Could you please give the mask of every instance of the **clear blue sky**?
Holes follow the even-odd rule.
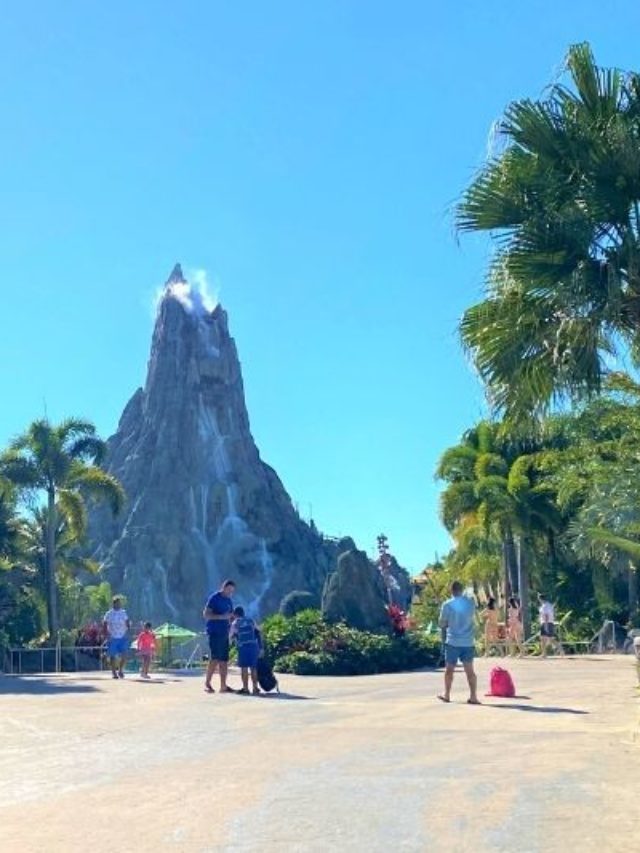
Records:
[[[455,321],[481,291],[487,247],[471,238],[456,245],[450,207],[484,158],[490,125],[511,98],[538,95],[557,71],[569,43],[588,39],[602,64],[640,67],[633,34],[640,30],[640,6],[632,2],[476,2],[444,3],[329,0],[302,2],[87,2],[41,0],[4,8],[0,84],[3,131],[0,135],[1,376],[0,446],[46,410],[52,420],[76,413],[93,419],[105,437],[114,430],[122,408],[145,374],[151,330],[153,293],[179,259],[185,268],[204,268],[219,291],[240,351],[253,433],[264,459],[275,467],[295,502],[327,533],[350,533],[370,552],[378,532],[385,531],[399,560],[416,572],[449,544],[438,521],[434,468],[439,454],[482,414],[484,397],[458,346]]]

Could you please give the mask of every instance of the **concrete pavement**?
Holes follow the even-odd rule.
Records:
[[[280,676],[284,695],[257,698],[203,693],[201,680],[191,676],[158,676],[150,684],[131,678],[115,683],[108,674],[38,678],[0,677],[0,850],[4,853],[62,853],[116,851],[320,851],[502,851],[629,850],[638,845],[637,804],[640,787],[640,748],[636,737],[638,698],[633,658],[620,656],[508,661],[521,699],[488,701],[481,707],[467,706],[462,672],[455,677],[454,702],[447,706],[434,699],[442,684],[442,673],[415,673],[339,679]],[[481,693],[485,693],[491,662],[479,661]]]

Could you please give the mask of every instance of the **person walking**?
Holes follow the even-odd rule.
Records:
[[[463,585],[458,581],[454,581],[451,586],[452,597],[443,603],[440,614],[439,626],[446,629],[444,692],[437,697],[442,701],[449,704],[455,669],[458,659],[462,663],[470,690],[469,704],[480,705],[477,695],[477,679],[473,663],[475,654],[474,633],[475,604],[471,598],[463,595]]]
[[[113,679],[124,678],[124,668],[128,646],[127,634],[130,628],[130,622],[127,614],[122,605],[122,599],[116,595],[112,600],[112,608],[105,613],[103,620],[103,629],[107,639],[107,648]]]
[[[545,658],[550,647],[556,645],[557,636],[556,631],[554,607],[544,594],[538,593],[540,632],[541,654]],[[562,653],[562,648],[560,644],[560,650]]]
[[[219,673],[221,693],[231,693],[236,692],[227,686],[227,678],[230,643],[229,639],[230,623],[233,618],[233,606],[232,597],[236,586],[233,580],[225,580],[220,589],[208,597],[203,611],[210,648],[210,657],[205,678],[205,691],[209,693],[215,692],[210,682],[217,668]]]
[[[145,622],[143,629],[137,637],[136,644],[141,663],[141,678],[146,679],[150,679],[149,671],[152,659],[157,647],[157,640],[152,628],[152,622]]]

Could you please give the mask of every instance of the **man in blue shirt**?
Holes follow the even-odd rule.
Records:
[[[205,691],[209,693],[214,692],[211,682],[212,677],[217,668],[219,672],[221,693],[233,693],[234,691],[226,685],[230,645],[229,637],[230,623],[233,618],[233,605],[231,597],[235,589],[235,583],[231,580],[226,580],[218,591],[209,596],[203,611],[203,616],[206,621],[206,630],[208,635],[210,651],[210,657],[205,680]]]
[[[477,677],[474,670],[473,662],[475,653],[474,638],[474,627],[475,605],[472,599],[463,595],[463,588],[461,582],[455,581],[451,587],[452,597],[443,603],[441,610],[439,624],[441,628],[446,629],[444,693],[438,697],[442,702],[450,703],[450,696],[456,664],[460,660],[464,668],[468,681],[470,692],[469,704],[480,704],[477,695]]]

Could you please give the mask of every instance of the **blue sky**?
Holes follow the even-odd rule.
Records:
[[[92,418],[105,438],[114,430],[125,402],[144,379],[152,326],[152,296],[178,259],[187,268],[205,269],[228,313],[241,358],[252,430],[264,459],[276,468],[293,499],[326,533],[353,534],[360,547],[372,552],[377,532],[387,532],[393,553],[414,572],[449,545],[438,519],[434,468],[440,453],[483,413],[483,394],[459,348],[455,323],[465,307],[480,296],[488,249],[473,237],[455,242],[451,207],[485,156],[489,127],[512,98],[538,95],[558,71],[569,43],[588,39],[601,64],[640,67],[631,33],[639,31],[640,7],[633,2],[514,3],[468,0],[455,4],[326,0],[315,2],[85,2],[41,0],[33,6],[4,8],[0,79],[3,131],[0,136],[1,377],[0,446],[46,410],[53,421],[74,413]]]

